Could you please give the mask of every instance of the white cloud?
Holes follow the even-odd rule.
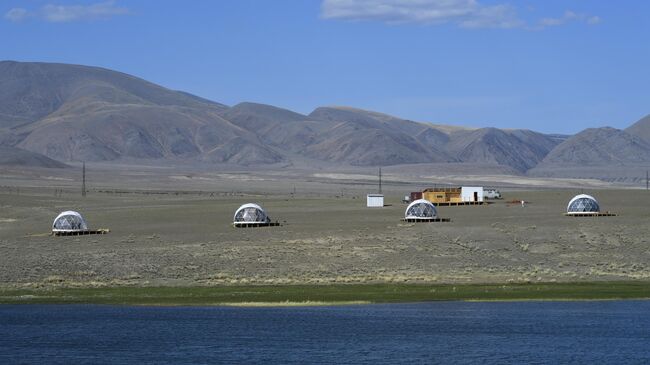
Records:
[[[518,18],[515,9],[506,4],[494,5],[482,5],[476,0],[323,0],[321,7],[321,17],[326,19],[363,20],[374,20],[392,24],[407,23],[422,23],[431,24],[454,23],[461,27],[474,28],[509,28],[522,26],[523,22]]]
[[[566,11],[561,17],[540,19],[537,23],[531,26],[519,17],[515,8],[505,3],[485,5],[476,0],[323,0],[321,4],[321,17],[325,19],[338,19],[354,21],[378,21],[390,24],[412,23],[435,24],[451,23],[464,28],[520,28],[530,30],[540,30],[547,27],[563,25],[570,22],[580,22],[591,25],[597,24],[602,20],[596,16]]]
[[[482,7],[471,16],[459,22],[459,26],[467,28],[515,28],[523,26],[525,23],[519,19],[514,8],[508,5],[493,5],[495,6]]]
[[[544,18],[539,21],[538,28],[543,28],[547,27],[563,25],[570,22],[580,22],[585,23],[590,25],[594,25],[600,23],[600,17],[591,15],[576,13],[572,11],[566,11],[563,16],[555,18]]]
[[[601,20],[599,16],[589,16],[586,20],[587,24],[593,25],[596,24],[600,23]]]
[[[68,22],[80,20],[90,20],[100,18],[105,18],[118,15],[128,14],[128,9],[126,8],[116,6],[114,0],[88,5],[72,5],[68,6],[62,5],[46,5],[41,9],[41,13],[44,19],[50,22]]]
[[[5,19],[9,20],[13,22],[20,22],[26,19],[29,14],[27,10],[23,8],[11,8],[5,15]]]
[[[57,23],[92,20],[128,14],[130,9],[123,7],[117,6],[115,1],[110,0],[93,4],[83,5],[64,5],[48,4],[35,11],[30,11],[23,8],[14,8],[5,14],[5,18],[11,21],[18,22],[30,17],[49,22]]]

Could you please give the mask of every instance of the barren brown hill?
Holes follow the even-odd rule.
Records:
[[[494,164],[509,166],[520,172],[524,172],[538,164],[557,144],[555,140],[542,134],[526,130],[501,130],[494,128],[483,128],[474,130],[462,130],[451,133],[449,142],[446,149],[463,162]]]
[[[261,141],[278,149],[293,152],[303,152],[306,147],[314,143],[319,135],[332,127],[331,123],[311,120],[308,116],[274,106],[256,103],[246,102],[235,105],[223,112],[222,116],[236,125],[258,135]]]
[[[408,163],[439,162],[452,162],[457,160],[443,149],[448,138],[445,134],[428,125],[398,118],[381,113],[346,107],[321,107],[316,109],[308,116],[312,119],[330,123],[331,128],[317,139],[317,143],[307,148],[307,154],[314,156],[325,156],[334,161],[344,161],[352,164],[363,165],[390,165]]]
[[[551,151],[542,162],[539,167],[547,167],[555,165],[613,165],[629,163],[650,162],[650,144],[638,137],[621,130],[609,127],[587,129],[568,139]]]
[[[501,130],[494,128],[473,129],[453,128],[439,128],[433,125],[400,119],[389,115],[347,107],[326,107],[317,109],[309,115],[310,118],[341,123],[336,127],[347,133],[336,133],[336,138],[323,140],[315,150],[315,154],[323,154],[335,160],[352,160],[359,164],[379,164],[372,157],[379,155],[377,159],[390,162],[389,164],[445,162],[459,162],[492,164],[506,166],[523,173],[536,165],[559,143],[557,139],[528,130]],[[343,149],[336,149],[332,146],[343,146]],[[319,148],[325,143],[325,148]]]
[[[243,164],[256,163],[271,163],[280,161],[282,157],[259,142],[256,135],[225,120],[219,115],[228,107],[184,93],[172,91],[129,75],[100,68],[74,65],[35,63],[1,62],[0,70],[0,126],[10,129],[17,146],[62,161],[101,161],[125,158],[150,159],[190,159]]]
[[[184,93],[173,91],[124,73],[96,67],[66,64],[30,62],[1,61],[0,67],[0,127],[11,127],[36,121],[58,111],[62,112],[75,107],[85,107],[87,103],[98,102],[126,105],[147,105],[191,107],[209,107],[215,110],[223,110],[226,106]],[[78,100],[86,102],[79,106]]]
[[[448,136],[424,124],[404,120],[384,114],[345,107],[324,107],[318,108],[308,116],[272,106],[253,103],[241,103],[225,111],[222,115],[233,123],[259,135],[259,139],[279,150],[297,153],[308,158],[352,165],[389,165],[407,163],[440,162],[455,161],[446,152],[437,148],[435,143],[441,141],[446,144]]]
[[[638,137],[649,143],[650,143],[650,115],[647,115],[629,127],[624,130],[631,135]]]
[[[521,173],[545,170],[544,174],[551,173],[554,168],[585,165],[611,166],[638,165],[650,162],[650,117],[646,117],[624,131],[609,129],[587,130],[571,138],[560,135],[547,135],[527,130],[475,129],[420,123],[376,112],[349,107],[321,107],[306,115],[269,105],[254,103],[243,103],[230,107],[182,92],[170,90],[130,75],[101,68],[75,65],[0,61],[0,146],[18,148],[10,155],[18,156],[16,151],[28,151],[60,161],[146,161],[250,165],[301,162],[313,167],[338,165],[349,166],[375,166],[452,163],[472,169],[478,165],[502,167]],[[30,160],[11,157],[16,161],[41,162],[34,154]]]
[[[15,166],[34,167],[57,168],[61,168],[66,167],[66,165],[58,161],[53,160],[45,156],[18,148],[14,147],[8,147],[0,146],[0,166]]]
[[[645,184],[645,173],[650,165],[650,144],[642,139],[627,132],[609,127],[588,129],[569,138],[552,150],[544,160],[534,168],[526,173],[531,176],[549,177],[593,178],[608,181],[635,183],[641,182]]]

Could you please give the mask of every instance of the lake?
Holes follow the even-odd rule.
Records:
[[[609,363],[650,364],[650,301],[586,301],[582,302],[442,302],[407,304],[386,304],[327,307],[248,308],[222,307],[149,307],[82,305],[0,305],[0,364],[186,364],[234,364],[267,363],[293,364],[316,363],[331,364],[420,363],[471,364],[482,363],[505,364],[562,364]]]

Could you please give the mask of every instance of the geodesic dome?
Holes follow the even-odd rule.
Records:
[[[87,230],[87,224],[83,217],[79,213],[75,211],[64,211],[57,216],[54,221],[52,227],[53,232],[71,232],[76,231]]]
[[[437,211],[434,205],[429,201],[424,199],[416,200],[409,204],[405,212],[405,219],[414,219],[437,218]]]
[[[266,213],[263,208],[256,204],[249,203],[243,205],[235,212],[234,219],[234,224],[241,223],[266,223],[270,222],[270,219]]]
[[[600,209],[599,205],[596,199],[589,195],[584,194],[580,194],[571,199],[567,207],[567,214],[588,213],[599,213]]]

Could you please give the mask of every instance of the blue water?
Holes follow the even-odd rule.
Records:
[[[650,364],[650,301],[597,301],[593,302],[544,302],[476,303],[452,302],[350,306],[344,307],[262,308],[196,307],[148,307],[60,305],[38,306],[0,306],[0,364],[238,364],[261,363],[297,364],[312,363],[337,364],[383,363],[506,364],[617,364]]]

